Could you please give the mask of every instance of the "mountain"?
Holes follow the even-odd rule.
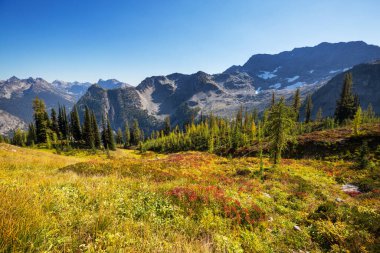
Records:
[[[99,86],[105,89],[115,89],[119,88],[132,87],[132,86],[126,83],[118,81],[119,80],[114,79],[102,80],[104,79],[99,79],[97,83]]]
[[[77,100],[83,95],[92,84],[90,82],[86,82],[82,83],[76,81],[74,82],[68,82],[57,80],[56,80],[52,82],[52,86],[58,89],[64,93],[67,93],[71,95]]]
[[[155,129],[158,124],[156,118],[148,114],[144,109],[143,111],[140,97],[136,89],[132,87],[128,87],[117,89],[105,89],[96,84],[91,86],[83,97],[77,102],[78,110],[80,112],[81,120],[83,120],[83,114],[86,105],[93,110],[97,119],[100,123],[103,116],[107,114],[110,120],[112,125],[115,129],[119,127],[124,129],[124,123],[127,121],[131,123],[134,119],[138,119],[140,126],[145,132],[149,132],[151,129]]]
[[[225,73],[230,73],[243,72],[249,74],[254,80],[257,87],[263,89],[273,88],[278,89],[292,89],[309,84],[328,80],[337,74],[345,71],[358,64],[372,61],[380,58],[380,47],[367,44],[361,41],[342,43],[322,43],[314,47],[310,47],[296,48],[291,51],[282,52],[274,55],[262,54],[253,55],[243,66],[234,66],[226,70]]]
[[[380,47],[360,42],[334,43],[322,43],[314,47],[299,48],[273,55],[263,54],[253,55],[243,66],[233,66],[222,73],[212,75],[200,71],[190,75],[176,73],[165,76],[153,76],[145,79],[135,88],[129,86],[127,90],[118,88],[106,92],[108,96],[103,96],[101,101],[89,91],[80,101],[81,106],[88,104],[96,111],[101,111],[109,114],[115,127],[122,126],[126,120],[130,121],[134,117],[138,119],[140,114],[145,120],[149,115],[161,122],[166,116],[171,116],[172,123],[178,123],[186,121],[190,117],[201,111],[206,114],[212,113],[223,116],[229,117],[242,105],[248,109],[256,108],[261,110],[270,104],[272,92],[275,92],[277,97],[284,96],[286,100],[292,97],[296,88],[301,87],[301,96],[312,93],[327,83],[330,79],[360,63],[369,62],[380,58]],[[111,93],[129,94],[134,97],[111,96]],[[129,113],[127,108],[133,107],[133,113]]]
[[[68,93],[61,91],[42,78],[36,78],[20,79],[14,76],[4,81],[0,81],[0,109],[8,114],[1,114],[2,122],[6,122],[0,129],[1,134],[9,133],[9,130],[14,129],[6,126],[7,125],[14,125],[17,127],[26,126],[26,123],[32,121],[33,115],[32,102],[37,96],[45,101],[47,109],[49,110],[59,104],[71,107],[75,102],[75,97]]]
[[[345,74],[347,72],[351,72],[353,77],[353,92],[358,94],[361,106],[365,110],[370,102],[371,103],[376,113],[380,114],[380,61],[376,61],[371,63],[354,66],[351,70],[339,74],[333,78],[325,85],[315,92],[312,96],[312,100],[314,105],[313,110],[314,117],[319,107],[321,106],[324,116],[333,116],[335,111],[336,101],[340,96]]]

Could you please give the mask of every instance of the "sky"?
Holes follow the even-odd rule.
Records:
[[[290,50],[296,47],[313,46],[323,42],[355,41],[361,40],[371,44],[380,45],[380,0],[321,0],[315,1],[297,0],[141,0],[0,0],[0,81],[15,75],[20,78],[41,77],[51,82],[56,79],[66,81],[95,82],[100,78],[105,79],[114,78],[137,86],[144,78],[155,75],[165,75],[176,72],[190,74],[200,70],[210,73],[220,73],[232,65],[243,65],[253,54],[264,53],[272,54]]]

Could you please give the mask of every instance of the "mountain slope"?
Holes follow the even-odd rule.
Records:
[[[42,78],[38,78],[18,79],[17,77],[13,77],[5,81],[0,82],[0,109],[20,119],[25,122],[30,122],[33,116],[32,101],[37,97],[44,100],[47,108],[49,110],[59,104],[71,107],[75,102],[75,98],[71,94],[63,92],[53,86]]]
[[[361,106],[365,109],[369,103],[371,103],[376,113],[380,114],[380,61],[370,63],[357,65],[350,70],[340,74],[331,79],[328,83],[315,92],[312,96],[314,106],[313,110],[314,117],[319,107],[321,106],[324,116],[332,116],[334,113],[336,105],[336,101],[340,96],[341,91],[344,79],[344,74],[347,72],[351,72],[353,77],[353,92],[358,94]]]
[[[92,109],[109,113],[116,126],[131,118],[124,107],[117,111],[116,106],[108,107],[109,104],[117,105],[128,104],[128,108],[133,107],[133,113],[137,110],[144,111],[142,118],[146,118],[147,115],[154,116],[158,121],[169,115],[173,118],[175,123],[186,121],[188,117],[200,111],[207,114],[211,112],[215,114],[228,117],[242,105],[248,109],[257,108],[261,110],[269,104],[272,92],[275,91],[277,97],[284,96],[286,100],[293,96],[295,88],[300,87],[302,96],[313,92],[325,84],[333,77],[357,64],[380,59],[380,47],[369,45],[363,42],[349,42],[347,43],[322,43],[314,47],[298,48],[291,51],[273,55],[254,55],[242,66],[233,66],[223,73],[211,75],[200,71],[190,75],[175,73],[170,75],[149,77],[142,81],[136,88],[130,87],[127,92],[132,93],[136,92],[131,101],[122,101],[120,97],[107,96],[100,99],[91,97],[91,93],[87,94],[86,98],[81,100],[82,105],[90,101]],[[124,93],[125,88],[119,88],[111,91],[117,93]]]

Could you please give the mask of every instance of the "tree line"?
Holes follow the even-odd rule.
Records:
[[[29,124],[27,131],[16,130],[11,141],[0,137],[0,141],[9,141],[16,145],[24,146],[45,145],[49,148],[56,147],[71,146],[79,148],[92,149],[105,149],[114,150],[118,147],[128,148],[136,145],[141,151],[150,150],[160,152],[173,152],[191,150],[207,151],[211,153],[223,155],[232,153],[241,148],[257,145],[261,147],[264,140],[268,145],[275,164],[280,160],[282,152],[286,147],[288,143],[294,141],[296,135],[317,130],[334,128],[352,122],[355,134],[359,133],[359,127],[362,122],[369,122],[375,120],[375,114],[371,105],[364,112],[360,107],[358,96],[352,92],[352,75],[348,72],[345,76],[340,96],[336,103],[335,113],[333,118],[323,116],[322,108],[318,109],[316,117],[312,119],[313,104],[311,95],[307,96],[304,102],[305,113],[303,122],[300,113],[301,105],[301,97],[299,88],[295,91],[292,101],[287,103],[283,97],[277,100],[273,92],[270,106],[259,115],[257,110],[250,111],[240,108],[232,120],[219,117],[212,114],[205,116],[201,114],[198,120],[193,119],[183,127],[176,126],[172,128],[169,117],[165,118],[162,130],[152,132],[147,138],[135,118],[132,123],[132,128],[126,121],[123,131],[120,127],[114,134],[108,115],[103,115],[100,129],[94,112],[85,106],[84,111],[83,124],[81,123],[77,107],[73,107],[70,113],[66,112],[66,106],[58,106],[58,114],[53,108],[48,116],[44,102],[37,98],[33,101],[34,121]],[[262,150],[258,153],[262,154]]]

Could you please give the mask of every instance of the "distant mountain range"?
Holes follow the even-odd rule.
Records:
[[[0,109],[12,116],[23,122],[30,122],[32,115],[31,101],[36,95],[45,100],[48,108],[54,107],[59,103],[70,107],[77,101],[81,112],[86,104],[94,110],[99,121],[102,114],[109,114],[113,128],[122,127],[125,121],[131,122],[136,117],[146,132],[159,127],[164,117],[171,116],[172,123],[182,123],[191,115],[195,115],[201,111],[206,114],[211,112],[215,114],[228,117],[242,105],[248,109],[256,108],[261,110],[269,104],[272,92],[289,100],[296,88],[300,88],[303,96],[314,92],[314,111],[321,105],[325,115],[332,115],[331,103],[335,103],[335,97],[339,95],[342,79],[342,73],[352,69],[354,78],[354,89],[358,92],[363,104],[371,101],[376,111],[380,114],[380,108],[375,102],[380,100],[379,96],[375,89],[380,90],[377,64],[355,65],[372,62],[380,58],[380,47],[360,42],[322,43],[314,47],[297,48],[293,50],[273,55],[263,54],[253,55],[243,66],[232,66],[222,73],[212,75],[200,71],[190,75],[176,73],[165,76],[154,76],[146,78],[136,88],[114,79],[106,80],[100,79],[97,84],[57,81],[49,83],[40,78],[35,79],[31,78],[22,80],[13,77],[5,81],[0,81]],[[358,70],[362,68],[372,69],[368,72]],[[0,133],[6,132],[0,125]]]

